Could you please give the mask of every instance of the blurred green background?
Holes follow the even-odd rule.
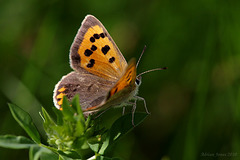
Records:
[[[143,56],[138,69],[138,73],[154,68],[167,66],[169,70],[150,73],[143,76],[142,84],[138,94],[146,99],[148,108],[151,114],[144,122],[121,140],[110,155],[120,157],[127,160],[134,159],[142,160],[209,159],[240,159],[240,41],[240,1],[206,0],[194,1],[186,0],[180,1],[162,0],[156,1],[150,0],[94,1],[62,1],[52,0],[48,1],[16,0],[0,1],[0,62],[1,66],[0,73],[0,134],[27,135],[12,117],[6,103],[15,103],[31,114],[38,128],[42,133],[42,124],[39,114],[42,105],[50,112],[53,106],[52,99],[52,93],[55,85],[61,77],[71,71],[69,64],[69,48],[82,21],[87,14],[93,14],[103,23],[128,61],[132,57],[138,58],[144,46],[147,45],[147,49]],[[0,159],[28,159],[28,150],[12,150],[0,148]],[[136,110],[145,111],[141,101]],[[111,110],[117,115],[121,115],[121,109]]]

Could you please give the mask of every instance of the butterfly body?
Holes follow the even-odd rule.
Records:
[[[110,107],[122,107],[130,104],[129,101],[135,99],[135,95],[136,96],[138,91],[139,85],[135,83],[136,75],[134,79],[132,79],[128,77],[130,73],[134,72],[136,70],[132,70],[135,65],[135,61],[133,60],[131,60],[129,65],[125,73],[122,77],[111,89],[103,102],[98,106],[94,106],[86,109],[85,112],[88,113],[96,112],[100,110],[104,110]],[[128,81],[133,83],[125,83],[128,82]]]
[[[55,106],[60,109],[62,104],[63,96],[66,96],[70,101],[77,93],[79,96],[80,104],[85,115],[97,112],[112,107],[127,105],[130,105],[129,100],[140,98],[136,96],[141,79],[141,77],[137,77],[136,72],[136,62],[134,58],[127,63],[120,51],[103,25],[93,15],[88,15],[84,19],[71,47],[70,52],[70,64],[74,71],[68,74],[61,79],[55,87],[53,97]]]

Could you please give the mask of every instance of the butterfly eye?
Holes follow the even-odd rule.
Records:
[[[135,81],[135,84],[139,86],[141,83],[141,77],[137,77]]]

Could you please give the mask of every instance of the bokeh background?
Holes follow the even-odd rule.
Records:
[[[76,0],[70,1],[8,0],[10,1],[0,1],[0,88],[0,134],[27,135],[12,117],[6,103],[15,103],[31,114],[38,128],[42,133],[42,124],[39,114],[42,105],[51,112],[52,102],[52,93],[55,85],[61,77],[71,71],[69,64],[69,48],[82,21],[87,14],[93,14],[104,24],[127,60],[133,57],[138,58],[144,46],[147,45],[147,49],[143,56],[138,69],[138,73],[154,68],[167,66],[168,70],[149,73],[143,76],[143,81],[138,94],[146,99],[148,108],[151,113],[144,122],[121,140],[110,154],[128,160],[136,159],[140,160],[211,159],[240,159],[240,41],[240,1],[208,0],[191,1],[187,0],[180,1],[162,0],[129,0],[113,1],[109,0],[101,1],[80,1]],[[28,159],[28,150],[12,150],[0,148],[0,159]],[[144,111],[143,104],[139,102],[137,111]],[[116,109],[113,112],[120,116],[122,110]],[[46,137],[42,134],[44,142]]]

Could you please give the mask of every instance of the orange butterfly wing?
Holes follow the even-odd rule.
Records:
[[[136,63],[135,59],[133,59],[129,61],[128,66],[125,71],[123,75],[111,89],[108,94],[105,101],[103,101],[103,103],[99,105],[90,107],[84,110],[84,112],[86,111],[93,112],[101,110],[99,109],[104,109],[109,107],[111,106],[118,105],[121,103],[122,103],[130,98],[132,98],[133,94],[135,94],[136,88],[137,87],[135,83],[136,79]]]
[[[118,48],[105,28],[94,16],[88,15],[84,19],[71,47],[70,52],[70,61],[71,67],[77,72],[73,72],[63,77],[61,81],[55,86],[54,97],[55,103],[60,109],[63,97],[65,94],[69,100],[76,94],[80,94],[80,101],[84,111],[89,111],[98,110],[105,107],[109,107],[115,104],[119,104],[128,99],[136,88],[135,82],[136,78],[136,64],[135,60],[130,61],[128,64]],[[90,92],[91,87],[92,91]]]
[[[108,97],[109,95],[108,99],[115,94],[124,89],[129,89],[131,91],[135,89],[136,85],[135,86],[136,76],[136,63],[135,59],[133,59],[129,61],[129,64],[124,74],[121,78],[110,91]]]
[[[84,20],[79,30],[71,47],[70,52],[70,56],[71,64],[72,68],[77,71],[81,71],[85,70],[93,74],[103,78],[107,80],[113,81],[117,81],[123,74],[127,66],[127,63],[120,51],[103,25],[92,15],[88,15]]]

